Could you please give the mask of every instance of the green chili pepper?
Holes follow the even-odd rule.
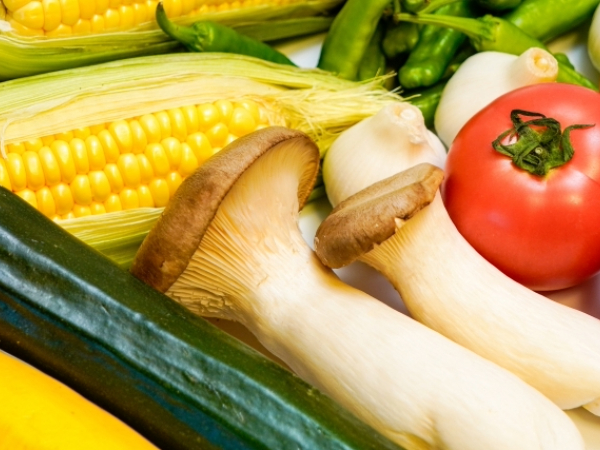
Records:
[[[412,104],[420,109],[423,115],[426,127],[430,129],[434,129],[434,120],[436,111],[441,98],[442,93],[448,80],[444,80],[430,87],[421,90],[404,93],[405,98]]]
[[[433,25],[427,25],[421,28],[418,42],[409,55],[407,60],[400,69],[398,77],[400,85],[408,89],[431,86],[440,80],[454,55],[466,38],[462,32],[449,28],[444,28]],[[472,17],[471,0],[463,0],[438,8],[433,15]],[[417,17],[421,17],[420,13]]]
[[[494,12],[499,12],[518,7],[522,2],[524,0],[477,0],[478,5],[486,10]]]
[[[396,19],[422,24],[434,25],[451,28],[462,32],[466,34],[477,51],[497,51],[516,55],[520,55],[529,48],[536,47],[548,50],[538,39],[532,37],[512,23],[499,17],[488,15],[476,18],[469,18],[431,14],[415,14],[401,13],[396,15]],[[570,65],[565,63],[563,57],[557,59],[559,66],[559,73],[557,81],[572,84],[580,85],[598,91],[597,85],[575,70]]]
[[[338,74],[342,78],[357,80],[359,66],[380,20],[384,12],[391,4],[391,0],[347,0],[335,18],[323,43],[318,64],[318,68]]]
[[[422,9],[427,6],[430,2],[429,0],[401,0],[400,2],[400,6],[403,11],[412,12],[416,12]]]
[[[521,5],[503,16],[504,19],[524,30],[533,37],[538,39],[543,42],[547,42],[563,33],[572,29],[579,25],[592,16],[593,13],[600,3],[600,0],[524,0]]]
[[[401,22],[397,24],[388,24],[381,45],[383,52],[388,59],[394,59],[402,55],[407,53],[413,49],[417,43],[419,38],[419,28],[417,24],[406,22]]]
[[[381,46],[384,32],[384,27],[381,21],[373,35],[359,66],[357,77],[358,80],[366,80],[385,73],[387,62]]]
[[[199,21],[188,27],[177,25],[168,19],[161,1],[159,2],[156,11],[156,21],[165,33],[185,46],[189,51],[198,52],[214,52],[235,53],[259,58],[280,64],[295,65],[290,59],[267,44],[241,34],[231,28],[224,25],[208,21]]]

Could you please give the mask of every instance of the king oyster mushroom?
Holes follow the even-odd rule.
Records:
[[[583,440],[570,418],[546,398],[513,375],[366,294],[341,282],[329,268],[324,267],[304,240],[298,226],[299,211],[311,191],[319,166],[319,153],[314,143],[303,133],[273,126],[254,133],[230,144],[185,180],[140,249],[131,270],[136,276],[201,315],[237,320],[253,332],[264,346],[308,382],[316,386],[368,424],[408,450],[438,449],[451,450],[583,450]],[[423,188],[432,197],[442,176],[436,168]]]
[[[384,275],[399,293],[412,317],[461,345],[507,369],[540,391],[564,410],[582,406],[595,414],[600,415],[600,321],[582,312],[552,301],[526,288],[503,274],[474,250],[456,229],[445,208],[439,191],[428,206],[420,201],[423,189],[414,176],[425,169],[421,164],[375,183],[341,202],[321,224],[315,237],[315,250],[323,264],[336,269],[359,259]]]

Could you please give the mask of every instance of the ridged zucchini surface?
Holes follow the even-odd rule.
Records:
[[[0,347],[60,380],[127,423],[164,450],[257,449],[289,450],[308,449],[362,449],[395,450],[399,448],[290,372],[138,280],[43,216],[13,193],[0,187]]]

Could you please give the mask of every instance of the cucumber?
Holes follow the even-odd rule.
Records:
[[[98,405],[119,418],[164,450],[257,449],[361,449],[396,450],[400,448],[357,419],[330,399],[285,369],[143,283],[68,233],[8,190],[0,188],[0,340],[0,348],[26,361],[74,389]]]

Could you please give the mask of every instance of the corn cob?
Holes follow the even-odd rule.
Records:
[[[384,104],[401,100],[399,96],[386,90],[380,79],[359,83],[343,80],[323,71],[279,65],[239,55],[208,53],[183,53],[135,58],[8,81],[0,84],[0,151],[0,183],[86,242],[102,251],[121,265],[127,266],[141,241],[182,180],[213,154],[235,139],[265,126],[282,125],[304,131],[316,141],[323,154],[339,133],[356,122],[377,112]]]
[[[0,0],[0,56],[3,62],[0,66],[0,80],[4,80],[57,70],[136,56],[166,53],[180,48],[178,44],[162,32],[156,25],[154,16],[158,0]],[[162,0],[168,16],[177,23],[188,25],[200,19],[210,20],[228,25],[259,40],[272,40],[326,30],[330,26],[332,11],[344,0]]]

